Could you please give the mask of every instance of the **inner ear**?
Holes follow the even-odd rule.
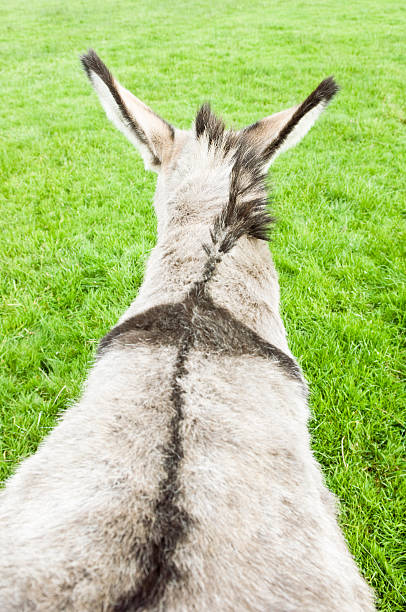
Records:
[[[299,105],[267,117],[246,128],[243,132],[244,137],[254,144],[261,152],[264,164],[267,168],[279,154],[296,145],[308,132],[338,90],[338,86],[331,76],[320,83],[318,87]]]
[[[243,134],[255,144],[264,146],[274,139],[296,110],[299,107],[297,106],[281,111],[256,122],[243,130]]]

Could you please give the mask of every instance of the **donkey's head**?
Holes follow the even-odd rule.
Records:
[[[266,210],[266,197],[264,187],[264,177],[270,165],[279,154],[297,144],[309,130],[339,88],[331,77],[326,79],[299,105],[265,118],[238,132],[226,130],[223,122],[213,114],[208,104],[204,104],[197,114],[192,131],[185,131],[174,128],[115,80],[110,72],[94,51],[90,50],[81,59],[86,72],[98,95],[108,117],[116,126],[138,149],[143,157],[146,168],[159,173],[155,201],[159,225],[162,229],[171,223],[192,224],[215,218],[218,231],[229,246],[244,233],[254,238],[265,239],[270,218]],[[234,231],[224,232],[226,226]]]

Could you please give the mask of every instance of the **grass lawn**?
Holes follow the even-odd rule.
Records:
[[[200,102],[209,99],[230,125],[241,126],[300,101],[325,77],[333,73],[343,90],[300,146],[278,159],[271,172],[272,206],[279,220],[271,246],[280,276],[282,308],[292,350],[297,356],[311,385],[313,447],[330,487],[341,500],[341,522],[354,557],[377,594],[380,610],[403,611],[406,597],[403,576],[406,568],[404,436],[405,394],[402,384],[401,335],[405,317],[404,222],[406,143],[404,36],[406,21],[403,3],[375,0],[340,3],[329,0],[269,2],[258,0],[120,2],[17,0],[0,6],[0,59],[3,70],[0,111],[0,289],[1,293],[0,378],[1,478],[6,478],[22,458],[34,452],[61,412],[78,397],[98,340],[115,322],[137,293],[148,254],[155,241],[155,218],[150,204],[156,177],[144,172],[142,161],[126,140],[109,124],[79,65],[78,54],[92,45],[125,85],[178,127],[188,127]]]

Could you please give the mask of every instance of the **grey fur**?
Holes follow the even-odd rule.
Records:
[[[266,240],[269,217],[265,208],[264,174],[276,154],[297,142],[311,126],[335,88],[331,82],[318,88],[307,104],[260,121],[240,133],[228,132],[207,106],[201,108],[191,133],[174,129],[118,83],[94,52],[82,61],[111,121],[138,147],[148,167],[159,172],[154,202],[158,219],[158,242],[150,257],[143,284],[134,303],[103,341],[79,402],[70,408],[33,456],[25,460],[0,495],[0,611],[128,612],[137,610],[191,612],[206,610],[243,611],[365,612],[374,609],[372,592],[359,574],[337,523],[335,499],[325,487],[319,466],[311,453],[307,422],[309,416],[304,379],[289,350],[279,311],[279,286]]]

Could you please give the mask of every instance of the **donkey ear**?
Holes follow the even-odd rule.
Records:
[[[172,126],[156,114],[130,92],[119,84],[102,61],[92,49],[82,56],[81,61],[89,79],[97,93],[107,116],[113,123],[139,150],[144,160],[145,167],[158,172],[166,151],[170,150],[174,137],[174,130]]]
[[[310,94],[302,104],[267,117],[248,127],[243,132],[260,150],[266,169],[278,155],[296,145],[307,133],[330,101],[339,89],[333,78],[329,77],[321,82],[317,88]]]

